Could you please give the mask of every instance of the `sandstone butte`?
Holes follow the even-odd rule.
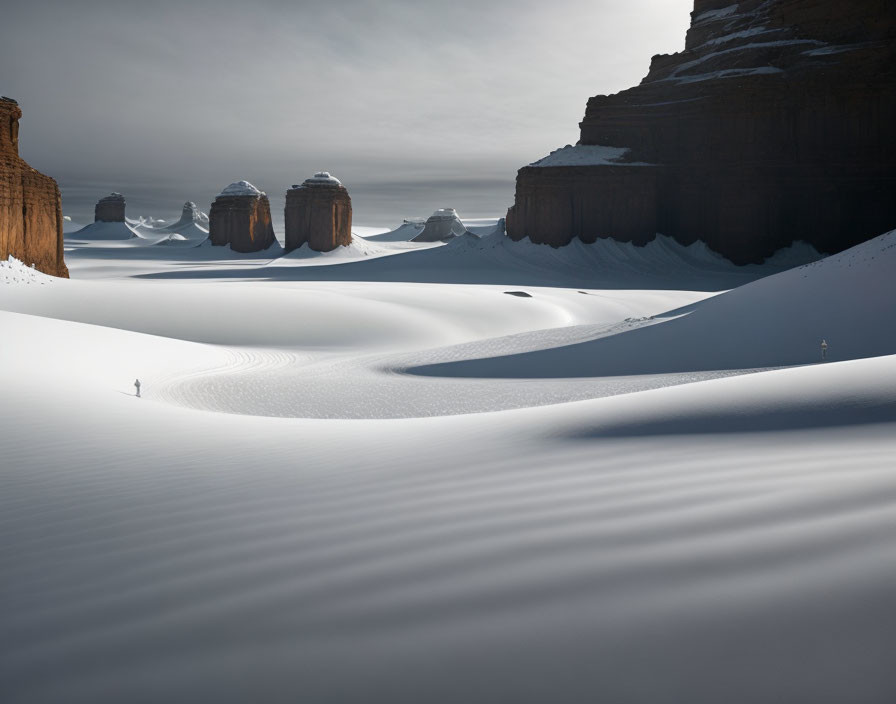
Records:
[[[327,172],[319,172],[299,185],[295,185],[286,192],[285,219],[285,251],[289,252],[307,243],[310,249],[320,252],[332,251],[338,247],[351,245],[352,208],[351,199],[346,188]]]
[[[696,0],[683,53],[653,56],[649,74],[640,85],[614,95],[592,97],[588,103],[578,143],[518,171],[515,202],[507,214],[508,236],[561,247],[576,237],[588,243],[602,236],[644,245],[660,232],[688,245],[699,239],[737,264],[754,263],[797,240],[805,240],[823,252],[836,253],[896,227],[896,2],[887,0]]]
[[[95,222],[125,222],[126,202],[122,194],[113,192],[109,195],[102,198],[95,204]]]
[[[0,98],[0,260],[13,256],[43,272],[55,276],[68,277],[68,271],[64,261],[61,198],[57,182],[33,169],[18,154],[19,119],[23,115],[17,103],[9,98]]]
[[[213,201],[209,215],[209,241],[216,246],[230,246],[233,251],[243,253],[254,252],[269,249],[276,241],[272,225],[269,200],[267,196],[245,180],[230,185]]]

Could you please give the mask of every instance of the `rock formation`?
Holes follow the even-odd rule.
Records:
[[[465,234],[467,230],[459,218],[455,208],[444,208],[436,211],[427,220],[423,231],[410,241],[417,242],[429,242],[446,241]]]
[[[207,227],[209,220],[208,215],[201,211],[195,202],[185,202],[182,210],[182,214],[179,220],[175,223],[164,228],[170,230],[175,231],[179,228],[193,224],[203,227]]]
[[[823,252],[838,252],[896,227],[896,6],[885,0],[697,0],[683,53],[655,56],[642,85],[612,96],[598,96],[589,100],[578,146],[564,148],[518,172],[515,203],[506,216],[509,237],[560,246],[577,237],[589,243],[603,236],[643,244],[661,232],[686,245],[700,239],[736,263],[758,262],[794,240],[805,240]]]
[[[352,208],[350,196],[340,181],[326,172],[319,172],[299,185],[295,185],[287,191],[285,211],[285,251],[289,252],[307,243],[310,249],[321,252],[331,251],[340,246],[348,246],[352,241],[351,227],[352,221]]]
[[[33,169],[18,155],[19,120],[23,114],[15,100],[3,97],[0,101],[0,260],[12,256],[47,274],[64,277],[68,276],[63,253],[63,223],[60,191],[55,181]]]
[[[267,249],[276,243],[271,221],[269,200],[265,194],[246,181],[240,181],[231,184],[221,192],[212,205],[209,216],[209,238],[212,244],[218,246],[230,246],[233,251],[244,253],[259,251]]]
[[[119,193],[114,192],[109,195],[102,198],[95,204],[95,222],[125,222],[125,216],[126,202],[124,196]]]

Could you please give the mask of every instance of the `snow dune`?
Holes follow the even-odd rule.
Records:
[[[138,226],[133,226],[125,222],[95,222],[73,232],[65,232],[65,239],[67,244],[71,240],[96,241],[104,241],[127,240],[138,237]]]
[[[819,254],[803,243],[779,252],[764,264],[738,267],[698,242],[685,248],[671,238],[660,236],[643,248],[602,238],[591,245],[576,241],[562,248],[511,241],[497,226],[491,234],[481,237],[469,234],[444,243],[414,243],[366,240],[356,236],[353,245],[322,255],[304,250],[279,258],[268,258],[262,270],[256,265],[223,269],[204,266],[162,267],[141,272],[146,279],[167,280],[227,279],[279,281],[349,281],[548,286],[553,287],[655,289],[720,291],[819,258]],[[102,256],[127,258],[127,253],[111,250]],[[77,255],[69,265],[77,271],[79,264]],[[93,263],[96,252],[85,252]],[[218,248],[209,248],[211,257]]]
[[[670,691],[690,702],[753,702],[813,693],[813,701],[874,701],[894,685],[888,654],[896,644],[891,619],[896,572],[896,484],[892,425],[701,437],[684,427],[673,436],[597,437],[594,424],[612,424],[624,399],[631,410],[715,403],[734,410],[745,392],[795,396],[856,382],[846,363],[813,368],[816,378],[782,377],[757,390],[750,376],[710,383],[732,385],[719,391],[697,384],[611,399],[474,416],[393,421],[309,421],[204,413],[126,395],[134,370],[162,363],[215,365],[220,359],[181,341],[3,312],[0,322],[16,334],[2,352],[5,394],[0,423],[18,431],[0,436],[4,579],[1,584],[4,686],[11,702],[134,700],[148,689],[164,701],[243,701],[262,692],[300,700],[368,701],[372,690],[394,702],[456,701],[459,673],[464,701],[543,701],[561,695],[652,703]],[[896,359],[883,358],[867,379],[896,378]],[[67,339],[64,365],[39,339]],[[874,384],[862,390],[895,398],[893,389]],[[46,363],[46,373],[36,379],[33,365]]]
[[[783,274],[802,254],[795,250],[762,267],[736,269],[706,250],[659,239],[644,249],[604,242],[555,250],[489,237],[421,248],[393,242],[357,242],[356,260],[243,258],[208,247],[103,246],[66,241],[73,278],[36,286],[43,276],[9,262],[9,283],[0,286],[0,526],[0,689],[4,704],[121,701],[546,702],[889,702],[896,687],[891,654],[896,648],[896,340],[891,329],[895,233],[839,255]],[[815,360],[821,336],[830,342],[830,362]],[[146,397],[132,396],[136,376]]]
[[[896,354],[896,327],[868,322],[892,320],[896,295],[896,230],[838,255],[753,282],[685,309],[674,310],[630,332],[585,343],[510,357],[498,357],[418,369],[417,373],[482,377],[582,377],[672,373],[812,364],[821,360],[821,340],[828,341],[828,360],[843,360]]]

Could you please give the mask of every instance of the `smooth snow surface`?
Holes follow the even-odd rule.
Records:
[[[494,357],[427,368],[427,373],[469,376],[528,378],[538,376],[565,377],[603,377],[795,366],[819,361],[821,339],[829,342],[828,359],[832,361],[896,354],[896,325],[869,325],[867,320],[892,320],[896,306],[896,278],[889,274],[896,270],[896,231],[834,256],[760,280],[660,317],[661,324],[650,324],[624,335],[601,336],[594,341],[509,357]]]
[[[232,183],[222,190],[219,196],[260,196],[265,194],[247,181],[242,180],[237,182]]]
[[[64,232],[65,239],[91,241],[128,240],[139,236],[137,227],[131,225],[126,222],[105,222],[99,221],[90,224],[78,230],[70,232]]]
[[[622,161],[631,150],[625,148],[611,147],[595,145],[568,145],[554,151],[549,155],[529,165],[535,167],[596,166],[643,166],[647,164]]]
[[[785,267],[816,254],[797,245],[760,267],[735,267],[702,246],[683,247],[664,237],[642,248],[606,241],[555,249],[507,239],[493,220],[494,233],[429,244],[359,238],[345,253],[308,256],[243,255],[162,235],[173,247],[143,235],[127,242],[66,240],[70,280],[52,279],[10,260],[0,267],[0,379],[0,699],[5,704],[315,702],[490,702],[889,703],[896,686],[891,654],[896,650],[896,378],[896,232],[799,269]]]

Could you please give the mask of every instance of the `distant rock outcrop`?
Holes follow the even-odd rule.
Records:
[[[208,227],[209,219],[208,215],[201,211],[195,202],[189,201],[184,204],[181,217],[177,222],[164,228],[169,230],[176,231],[180,228],[193,224],[206,228]]]
[[[465,234],[467,230],[459,218],[455,208],[444,208],[436,211],[427,220],[423,231],[410,241],[417,242],[431,242],[446,241]]]
[[[195,202],[186,202],[183,207],[182,214],[178,221],[160,229],[165,232],[174,233],[186,240],[204,239],[208,236],[209,220],[208,216],[200,210]]]
[[[209,217],[209,239],[214,246],[230,246],[233,251],[244,253],[266,250],[276,243],[271,221],[269,200],[265,194],[246,181],[240,181],[231,184],[221,192],[212,205]]]
[[[596,96],[589,101],[578,146],[563,149],[519,171],[515,202],[506,219],[509,237],[560,246],[576,238],[589,242],[604,237],[644,244],[663,232],[686,245],[700,239],[736,263],[758,262],[795,240],[805,240],[821,251],[838,252],[896,227],[896,79],[896,4],[883,0],[696,0],[684,52],[654,57],[648,77],[639,86],[612,96]]]
[[[19,120],[23,114],[14,100],[4,97],[0,101],[0,260],[12,256],[45,273],[68,278],[68,271],[64,261],[63,244],[63,221],[60,191],[55,180],[34,170],[18,154]]]
[[[125,222],[125,217],[126,203],[125,198],[121,193],[114,192],[109,195],[102,198],[95,204],[95,222]]]
[[[307,243],[310,249],[320,252],[332,251],[340,246],[347,246],[351,244],[352,206],[349,194],[340,181],[326,172],[319,172],[299,185],[295,185],[286,192],[285,219],[285,251],[289,252]]]

